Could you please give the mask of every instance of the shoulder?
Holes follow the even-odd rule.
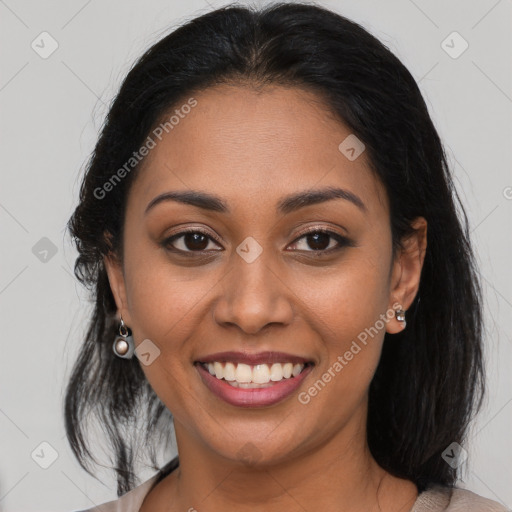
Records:
[[[78,510],[72,512],[139,512],[145,498],[153,487],[162,479],[179,466],[179,458],[177,455],[167,463],[151,478],[115,500],[104,503],[85,510]]]
[[[468,490],[455,487],[449,487],[437,485],[420,494],[411,512],[435,512],[439,511],[454,512],[510,512],[510,510],[498,502],[481,496]]]
[[[452,494],[449,510],[452,511],[461,511],[498,512],[509,512],[510,510],[498,502],[481,496],[466,489],[454,488]]]
[[[73,512],[138,512],[144,499],[160,476],[160,472],[151,478],[115,500],[104,503],[85,510],[75,511]]]

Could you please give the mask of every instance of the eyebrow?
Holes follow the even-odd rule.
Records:
[[[335,187],[329,187],[321,189],[310,190],[289,195],[281,199],[277,204],[277,211],[282,214],[287,214],[302,208],[335,199],[342,199],[351,202],[363,212],[367,211],[366,206],[359,196],[348,190]],[[210,211],[225,213],[229,213],[230,209],[222,198],[205,192],[197,191],[170,191],[159,195],[152,199],[146,208],[144,214],[146,214],[154,207],[160,203],[168,201],[174,201],[198,207]]]

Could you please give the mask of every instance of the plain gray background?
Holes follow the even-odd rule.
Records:
[[[101,483],[86,474],[74,459],[65,439],[62,415],[63,388],[82,339],[89,308],[84,292],[71,274],[75,256],[64,227],[75,206],[82,172],[112,97],[131,64],[150,45],[184,21],[226,3],[214,1],[114,0],[105,3],[97,0],[47,1],[0,0],[0,103],[1,157],[0,216],[1,227],[0,310],[2,330],[0,372],[0,511],[69,511],[93,506],[116,497],[113,475],[106,470],[99,471]],[[511,266],[512,227],[511,118],[512,109],[511,64],[511,0],[454,1],[398,0],[333,0],[317,2],[358,22],[385,43],[403,61],[418,82],[446,148],[458,188],[468,212],[484,285],[487,329],[486,344],[489,392],[483,411],[471,429],[469,455],[460,485],[512,507],[512,438],[510,434],[512,423],[512,277]],[[59,44],[55,52],[42,59],[44,37],[44,52]],[[46,470],[39,465],[52,462],[53,449],[57,458]],[[147,469],[140,474],[143,480],[154,475]],[[39,45],[38,53],[30,45]]]

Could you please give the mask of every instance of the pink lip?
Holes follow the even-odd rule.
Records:
[[[242,407],[259,407],[272,405],[281,401],[293,393],[299,386],[312,369],[313,365],[307,365],[297,377],[291,377],[277,382],[271,386],[263,388],[255,388],[251,389],[243,388],[237,388],[232,386],[222,379],[218,379],[209,373],[209,371],[200,364],[195,364],[196,367],[202,380],[212,393],[226,402],[232,405]],[[214,360],[219,361],[219,359]]]
[[[250,365],[279,363],[285,363],[290,362],[294,364],[304,364],[311,361],[302,357],[282,352],[267,351],[255,353],[228,351],[198,357],[197,362],[205,363],[218,361],[219,362],[225,362],[242,363]]]

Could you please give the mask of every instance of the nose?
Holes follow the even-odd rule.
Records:
[[[221,284],[221,295],[215,303],[213,311],[213,317],[217,324],[225,327],[231,325],[237,326],[247,334],[255,334],[271,324],[289,325],[293,317],[293,310],[290,298],[293,294],[276,270],[271,269],[264,255],[265,251],[254,261],[249,264],[236,254],[234,266]]]

